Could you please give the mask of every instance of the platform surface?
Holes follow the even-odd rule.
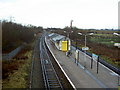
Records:
[[[71,57],[67,57],[65,52],[59,51],[49,39],[47,39],[47,43],[51,50],[54,54],[61,66],[75,86],[77,88],[118,88],[118,76],[101,65],[99,65],[99,72],[97,75],[96,70],[96,63],[94,60],[93,65],[94,63],[93,68],[92,70],[90,67],[90,60],[87,60],[91,58],[87,57],[86,58],[86,69],[84,69],[84,55],[81,51],[81,53],[78,54],[80,54],[80,58],[79,62],[81,62],[77,65],[75,62],[74,57],[74,47],[73,49],[73,53]]]

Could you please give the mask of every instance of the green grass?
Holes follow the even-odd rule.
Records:
[[[98,36],[109,37],[118,37],[112,34],[93,34],[93,36]]]
[[[109,38],[111,37],[107,38],[109,37],[106,38],[106,36],[104,37],[92,37],[91,36],[90,41],[97,43],[99,43],[109,46],[114,46],[114,42],[115,43],[119,42],[119,39],[117,38]]]

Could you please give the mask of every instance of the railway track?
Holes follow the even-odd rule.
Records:
[[[44,84],[46,89],[49,90],[54,88],[58,88],[63,89],[63,86],[57,74],[51,61],[51,57],[49,56],[48,51],[45,44],[44,36],[42,36],[41,39],[40,46],[40,50],[41,64],[43,74]]]

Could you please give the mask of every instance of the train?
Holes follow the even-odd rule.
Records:
[[[71,45],[71,42],[69,38],[65,36],[59,34],[53,33],[49,34],[48,36],[50,39],[55,45],[57,49],[61,51],[66,52],[70,51],[71,47],[70,49]]]

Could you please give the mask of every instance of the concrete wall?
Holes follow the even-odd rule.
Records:
[[[12,59],[15,55],[19,53],[24,46],[21,46],[19,47],[7,54],[3,54],[2,56],[2,60],[8,60]]]

